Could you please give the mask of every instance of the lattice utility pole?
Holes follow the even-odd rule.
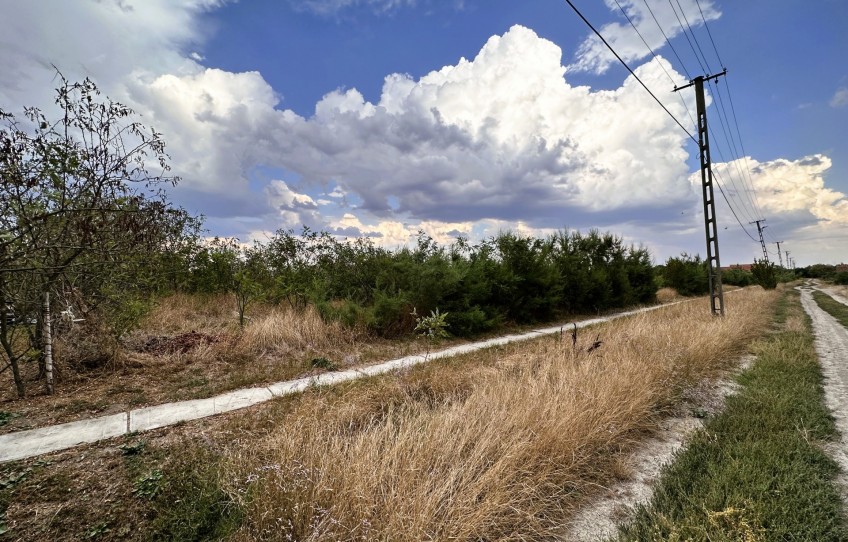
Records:
[[[780,244],[783,242],[776,242],[778,255],[780,263],[780,266],[783,267],[783,260],[780,248]]]
[[[721,275],[713,182],[708,136],[706,109],[704,93],[704,82],[726,75],[726,69],[720,73],[707,76],[698,76],[682,87],[675,87],[674,91],[682,90],[691,86],[695,87],[700,160],[706,237],[709,286],[710,290],[710,302],[712,314],[724,316],[724,306]]]
[[[787,267],[791,268],[792,267],[790,261],[791,263],[790,255],[790,251],[786,250],[785,253],[787,265]]]
[[[758,220],[748,223],[751,224],[756,224],[758,229],[759,237],[763,254],[764,261],[768,264],[769,262],[768,254],[765,242],[763,236],[763,230],[768,226],[761,226],[760,223],[765,221],[765,219],[760,219],[762,220]]]

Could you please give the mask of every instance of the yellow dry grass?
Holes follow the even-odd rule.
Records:
[[[676,289],[669,287],[663,287],[658,290],[656,296],[658,302],[663,304],[682,299],[682,296],[679,295]]]
[[[255,351],[280,350],[304,350],[310,348],[338,348],[351,344],[356,333],[337,322],[324,322],[314,308],[309,307],[301,311],[276,308],[263,316],[257,317],[245,328],[241,341],[246,348]]]
[[[651,430],[662,413],[688,385],[728,367],[769,324],[765,317],[779,293],[750,288],[727,299],[727,317],[712,318],[704,298],[603,325],[583,333],[576,350],[567,336],[563,342],[550,338],[499,351],[494,350],[397,375],[303,397],[258,442],[232,447],[226,456],[225,486],[246,510],[245,522],[235,538],[243,540],[415,540],[549,540],[578,505],[617,474],[617,456],[646,431]],[[599,332],[603,345],[591,354],[585,350]]]

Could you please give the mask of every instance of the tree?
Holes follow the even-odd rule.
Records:
[[[61,83],[57,91],[58,119],[51,120],[39,108],[25,107],[22,120],[0,108],[0,298],[11,306],[16,318],[0,327],[3,361],[0,371],[11,368],[19,397],[24,397],[25,389],[19,366],[21,361],[40,359],[42,347],[39,302],[45,292],[54,292],[53,299],[64,299],[70,292],[86,300],[87,309],[103,298],[103,285],[137,285],[139,274],[151,270],[147,256],[162,253],[166,244],[183,235],[190,223],[186,211],[169,206],[161,186],[177,183],[178,177],[169,176],[169,158],[160,134],[131,119],[135,113],[128,107],[103,97],[92,80],[72,83],[58,73]],[[151,163],[157,172],[148,171]]]
[[[765,289],[774,289],[777,285],[777,276],[775,266],[775,264],[767,262],[766,260],[755,260],[751,267],[751,272],[754,278],[755,282]]]
[[[675,288],[679,294],[686,296],[706,294],[709,290],[709,282],[707,261],[701,260],[697,254],[693,257],[683,252],[680,257],[670,257],[666,263],[663,272],[663,277],[665,285]]]

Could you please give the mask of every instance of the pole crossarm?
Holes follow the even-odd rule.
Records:
[[[688,84],[681,86],[675,86],[673,90],[674,92],[685,89],[691,86],[695,86],[697,81],[701,79],[701,83],[711,81],[709,80],[718,79],[718,77],[726,75],[728,69],[724,68],[722,72],[707,76],[699,76],[691,80]]]

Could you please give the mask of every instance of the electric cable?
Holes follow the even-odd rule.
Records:
[[[706,65],[707,69],[707,73],[713,72],[703,51],[687,18],[681,4],[680,5],[680,0],[675,0],[677,4],[680,9],[680,12],[693,39],[694,40],[698,50],[701,54]],[[685,28],[683,31],[685,32]]]
[[[698,144],[697,140],[664,105],[635,73],[623,59],[618,54],[600,33],[583,15],[570,0],[566,0],[567,3],[590,28],[607,47],[619,61],[634,77],[651,96],[675,122],[689,137],[692,141]]]
[[[647,42],[630,17],[622,7],[618,0],[614,0],[619,9],[628,21],[631,26],[639,37],[654,59],[658,60],[658,57],[651,47]],[[691,122],[693,126],[697,125],[691,112],[682,94],[678,94],[682,104],[686,110]],[[676,86],[677,84],[666,69],[662,63],[662,62],[657,61],[671,83]]]
[[[648,0],[643,0],[645,5],[661,32],[666,42],[669,46],[686,74],[688,80],[692,79],[687,70],[684,63],[666,34],[663,29],[650,6],[647,1]]]
[[[702,63],[695,50],[695,48],[690,39],[684,28],[683,23],[678,15],[676,10],[673,5],[672,0],[668,0],[669,5],[674,13],[679,25],[683,31],[684,36],[685,36],[700,67],[703,73],[709,73]]]

